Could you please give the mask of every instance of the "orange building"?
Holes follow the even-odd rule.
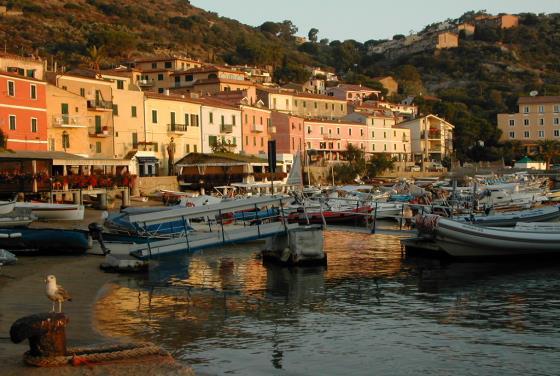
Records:
[[[47,151],[47,126],[46,103],[46,83],[30,77],[27,77],[16,72],[0,72],[0,117],[0,128],[7,139],[7,143],[6,148],[14,150],[22,150],[43,151]]]
[[[304,118],[291,115],[280,112],[273,111],[271,117],[271,123],[274,130],[274,138],[276,141],[277,154],[296,154],[298,151],[303,152],[305,149],[304,124]]]

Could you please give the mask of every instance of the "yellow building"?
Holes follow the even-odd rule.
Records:
[[[87,121],[89,140],[89,154],[93,157],[103,157],[114,158],[114,138],[113,114],[112,91],[112,82],[104,80],[98,75],[95,74],[91,75],[91,71],[80,71],[75,73],[67,73],[61,74],[53,73],[47,75],[49,82],[64,90],[81,96],[86,99],[87,107],[86,117]]]
[[[526,146],[530,154],[535,149],[538,141],[548,139],[560,140],[560,96],[533,96],[529,97],[520,97],[518,101],[518,112],[513,114],[498,114],[497,117],[498,128],[502,131],[501,141],[520,141]]]
[[[88,129],[92,119],[88,118],[87,102],[85,98],[81,96],[59,88],[53,85],[48,84],[46,92],[47,94],[47,129],[48,151],[61,151],[88,157],[90,153]]]
[[[101,78],[105,81],[110,82],[111,86],[113,114],[114,138],[114,152],[115,158],[124,158],[131,150],[137,150],[139,141],[144,141],[144,113],[143,109],[144,101],[144,94],[131,78],[124,74],[112,72],[111,74],[105,73],[101,73]]]
[[[441,162],[443,158],[451,156],[453,152],[453,134],[454,126],[445,120],[434,115],[427,115],[397,124],[398,128],[406,129],[410,130],[410,136],[412,152],[417,162]]]
[[[164,173],[168,164],[168,153],[167,148],[173,138],[175,146],[175,152],[174,156],[175,162],[190,152],[201,152],[201,124],[200,120],[201,106],[196,100],[174,95],[165,95],[153,93],[145,93],[145,101],[144,105],[145,111],[145,146],[144,150],[152,150],[160,162],[160,173]]]

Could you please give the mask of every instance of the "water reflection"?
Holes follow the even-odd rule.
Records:
[[[278,372],[340,374],[402,373],[445,373],[446,369],[459,374],[476,372],[496,373],[495,367],[501,365],[511,374],[532,373],[549,373],[559,366],[557,337],[560,332],[559,266],[485,263],[442,263],[436,260],[402,259],[398,237],[328,232],[325,236],[325,246],[328,253],[328,267],[306,268],[265,267],[254,255],[260,245],[253,245],[208,251],[186,257],[159,260],[147,277],[124,277],[109,287],[109,292],[97,302],[95,315],[98,329],[107,335],[153,341],[164,346],[180,359],[194,365],[195,370],[211,373],[266,374]],[[525,362],[528,357],[536,361]]]

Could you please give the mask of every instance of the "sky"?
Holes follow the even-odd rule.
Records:
[[[282,0],[278,1],[248,0],[190,0],[192,5],[217,13],[221,16],[232,18],[252,26],[258,26],[267,21],[276,21],[290,20],[299,28],[298,35],[305,36],[311,28],[319,29],[318,39],[340,40],[353,39],[362,42],[372,39],[391,39],[394,34],[408,34],[412,31],[420,31],[427,25],[450,18],[454,19],[471,10],[485,10],[489,13],[560,13],[560,0],[402,0],[394,1],[362,0]]]

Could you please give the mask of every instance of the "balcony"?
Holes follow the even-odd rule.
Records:
[[[100,126],[93,126],[95,127],[90,127],[88,128],[88,132],[90,137],[95,137],[104,138],[112,136],[112,127],[107,126],[103,126],[99,127]]]
[[[143,87],[152,87],[154,84],[153,80],[141,79],[137,81],[138,86]]]
[[[339,140],[341,139],[340,135],[324,134],[323,137],[324,140]]]
[[[101,99],[98,99],[94,100],[87,100],[87,105],[89,109],[99,110],[106,111],[112,111],[113,109],[113,105],[111,101],[106,101]]]
[[[233,131],[233,125],[231,124],[221,124],[221,133],[232,133]]]
[[[188,126],[185,124],[179,124],[175,123],[173,124],[167,124],[167,129],[169,133],[184,133],[188,132]]]
[[[72,116],[65,114],[61,114],[57,115],[53,115],[52,118],[52,124],[51,122],[53,128],[87,128],[89,121],[88,117],[84,116]]]
[[[441,138],[441,132],[439,131],[433,131],[425,132],[427,131],[422,131],[421,134],[421,138],[424,139],[426,138],[426,132],[427,134],[427,138],[429,139],[440,140]]]
[[[251,130],[252,132],[261,133],[264,131],[264,128],[262,124],[254,124],[251,126]]]
[[[272,134],[276,134],[277,132],[277,130],[276,126],[270,125],[268,127],[268,132]]]

